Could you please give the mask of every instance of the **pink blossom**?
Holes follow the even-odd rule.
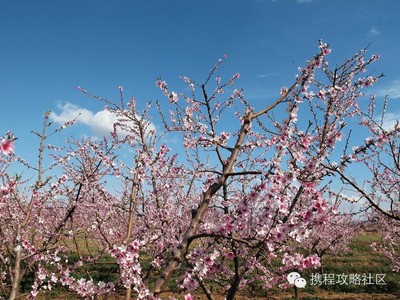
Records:
[[[329,54],[330,52],[331,54],[331,49],[329,47],[327,43],[323,43],[321,40],[320,45],[321,46],[319,46],[321,50],[321,52],[325,55]]]
[[[178,102],[178,98],[179,100],[177,93],[173,92],[171,93],[170,93],[169,97],[170,103],[174,103]]]
[[[302,268],[306,268],[304,269],[311,268],[315,268],[320,266],[320,258],[316,255],[311,255],[313,256],[306,257],[302,262]]]
[[[168,94],[168,90],[166,82],[159,79],[159,80],[156,81],[156,86],[161,89],[164,94]]]
[[[371,61],[375,61],[380,58],[380,54],[375,54],[377,55],[372,55],[370,59]]]
[[[186,277],[183,282],[183,286],[186,290],[191,291],[195,290],[197,288],[197,284],[195,280],[192,278],[190,274],[187,274]]]
[[[280,95],[283,95],[287,93],[288,92],[288,88],[286,86],[282,86],[284,87],[281,87],[280,91]]]
[[[191,83],[191,82],[190,78],[189,78],[185,76],[184,78],[183,76],[183,80],[187,83]]]
[[[253,190],[253,191],[250,192],[248,197],[250,201],[255,200],[257,198],[258,194],[257,192]]]
[[[301,142],[304,147],[307,148],[311,145],[311,142],[312,138],[310,134],[307,134],[307,135],[301,138]]]
[[[329,137],[328,139],[327,137],[326,143],[328,147],[333,148],[335,144],[335,139],[331,137]]]
[[[184,300],[193,300],[193,298],[191,294],[189,294],[191,293],[187,294],[184,296]]]
[[[14,143],[12,139],[2,139],[0,146],[0,150],[6,155],[8,155],[14,153]]]

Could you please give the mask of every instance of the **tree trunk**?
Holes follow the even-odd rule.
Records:
[[[12,287],[11,290],[9,297],[9,300],[14,300],[18,296],[20,281],[20,271],[21,253],[21,249],[16,249],[19,251],[16,251],[15,262],[13,273]]]
[[[14,300],[18,296],[21,276],[20,272],[21,260],[21,247],[19,243],[21,227],[18,225],[15,245],[16,245],[14,249],[15,253],[15,260],[14,265],[12,282],[11,291],[9,296],[9,300]]]
[[[240,278],[237,276],[235,276],[232,284],[227,293],[226,300],[234,300],[239,287],[240,282]]]
[[[130,285],[127,289],[126,287],[125,298],[125,300],[130,300],[131,298],[131,294],[132,290]]]
[[[253,118],[253,115],[250,111],[243,119],[243,123],[238,138],[234,147],[231,151],[231,154],[223,168],[223,173],[214,184],[209,187],[203,194],[202,200],[195,212],[193,214],[191,222],[182,240],[177,249],[173,252],[173,256],[168,263],[166,267],[156,282],[152,292],[153,295],[157,295],[162,292],[162,290],[167,283],[178,266],[181,263],[185,256],[192,236],[196,234],[199,228],[204,215],[207,211],[212,197],[225,183],[230,173],[232,172],[233,166],[236,161],[242,147],[244,140],[250,129],[251,122]]]

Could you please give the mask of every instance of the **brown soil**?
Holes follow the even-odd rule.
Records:
[[[400,293],[396,294],[378,294],[356,293],[337,293],[322,291],[313,294],[304,292],[299,293],[299,300],[362,300],[400,300]],[[293,293],[283,292],[277,295],[266,297],[238,295],[235,300],[259,299],[260,300],[295,300]],[[121,300],[125,299],[124,295],[119,294],[119,295],[114,294],[98,298],[102,300]],[[57,300],[66,300],[81,299],[71,294],[58,294],[56,297]],[[172,296],[178,299],[184,299],[183,294],[170,294],[166,293],[161,295],[161,299],[168,299],[168,296]],[[46,299],[53,300],[55,296],[52,296],[48,294],[39,294],[38,299],[42,300]],[[206,296],[199,294],[192,298],[198,300],[207,300]],[[214,300],[224,300],[226,296],[222,295],[215,295]]]
[[[396,295],[392,294],[376,294],[354,293],[339,293],[321,292],[319,293],[310,294],[308,293],[301,293],[298,299],[300,300],[304,299],[333,300],[400,300],[400,294]],[[263,297],[253,297],[241,295],[237,296],[235,300],[259,299],[260,300],[290,300],[294,299],[293,294],[287,293],[283,293],[279,296]],[[103,300],[120,300],[125,298],[122,296],[109,296]],[[207,300],[206,296],[202,295],[196,295],[193,299],[200,300]],[[224,300],[226,296],[215,296],[215,300]],[[173,295],[178,299],[183,299],[183,295]],[[162,299],[168,299],[168,295],[162,295]]]

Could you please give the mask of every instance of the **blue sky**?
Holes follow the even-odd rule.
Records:
[[[123,84],[127,98],[135,95],[139,102],[164,98],[155,86],[155,80],[160,76],[168,82],[170,87],[180,86],[178,76],[182,74],[201,82],[206,77],[211,66],[226,52],[229,56],[221,71],[226,78],[237,72],[242,75],[237,85],[244,88],[246,96],[251,103],[273,99],[278,95],[280,87],[291,84],[299,66],[316,52],[319,38],[329,43],[333,50],[330,60],[340,62],[371,43],[369,54],[380,53],[382,58],[374,66],[376,72],[386,74],[374,90],[380,96],[390,94],[389,114],[393,120],[400,119],[400,2],[396,0],[367,1],[363,0],[238,0],[167,1],[163,0],[130,1],[124,0],[106,1],[102,0],[34,1],[19,1],[3,1],[0,5],[0,101],[1,105],[0,136],[10,129],[18,138],[17,153],[30,159],[32,148],[37,148],[31,130],[40,130],[44,111],[51,110],[62,117],[74,110],[87,113],[87,120],[71,131],[76,135],[83,134],[94,135],[102,132],[101,105],[78,92],[77,86],[81,86],[94,93],[111,100],[119,98],[118,86]]]

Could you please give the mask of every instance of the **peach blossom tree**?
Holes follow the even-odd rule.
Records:
[[[1,292],[11,299],[16,299],[20,291],[21,281],[28,276],[35,278],[28,295],[32,299],[53,288],[63,286],[83,298],[92,299],[106,293],[125,291],[125,299],[157,299],[172,286],[185,294],[185,299],[192,299],[191,293],[201,291],[210,299],[215,299],[209,282],[222,286],[227,299],[234,299],[238,292],[250,285],[287,287],[286,274],[320,266],[320,259],[317,254],[304,255],[295,245],[331,221],[331,199],[335,189],[335,177],[351,185],[366,197],[371,192],[351,180],[351,165],[358,163],[381,163],[378,149],[390,149],[399,131],[398,126],[391,130],[378,130],[360,146],[349,150],[348,146],[354,137],[351,133],[352,125],[362,127],[366,125],[364,109],[359,101],[364,98],[363,90],[376,82],[380,76],[364,75],[366,67],[379,58],[376,54],[367,59],[363,50],[333,68],[326,62],[331,49],[321,40],[317,54],[307,61],[291,84],[281,88],[275,100],[253,104],[236,85],[240,77],[238,72],[224,81],[218,73],[226,55],[216,63],[202,83],[181,75],[186,93],[172,91],[165,80],[157,79],[156,84],[168,101],[156,103],[164,130],[155,129],[150,113],[152,104],[148,103],[139,111],[135,97],[125,101],[121,86],[119,103],[98,97],[81,88],[82,92],[102,102],[106,110],[118,118],[111,133],[112,139],[95,140],[90,138],[70,139],[60,147],[48,144],[49,114],[45,115],[43,130],[39,133],[38,162],[33,165],[14,155],[14,137],[9,133],[1,142],[0,168],[2,180],[0,198],[2,219],[0,225],[1,246],[0,250]],[[101,263],[104,258],[117,267],[118,279],[105,281],[96,279],[91,266]],[[13,163],[18,163],[37,174],[33,181],[8,174]],[[370,176],[381,176],[370,164]],[[54,131],[73,125],[74,119]],[[70,253],[76,254],[77,260],[70,259]],[[43,160],[46,152],[50,160]]]

